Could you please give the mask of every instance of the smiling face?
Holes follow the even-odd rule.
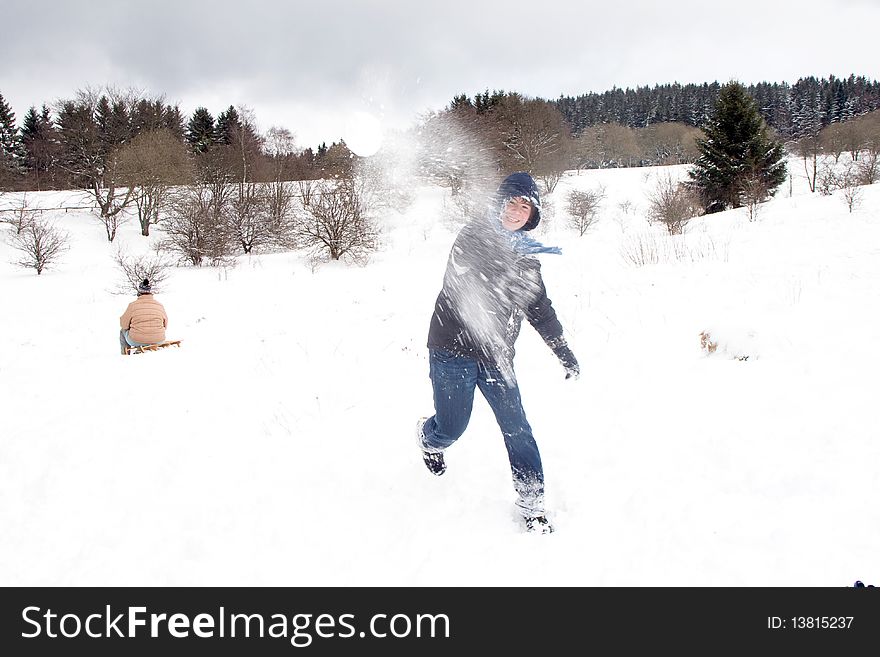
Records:
[[[534,206],[527,200],[520,197],[515,197],[507,201],[503,210],[502,217],[502,226],[506,229],[512,231],[518,230],[526,224],[531,216]]]

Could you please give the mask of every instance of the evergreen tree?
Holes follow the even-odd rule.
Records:
[[[229,145],[235,143],[237,133],[242,127],[238,111],[232,105],[227,110],[218,114],[216,129],[216,138],[218,143]]]
[[[700,156],[690,171],[691,183],[701,193],[707,213],[744,205],[745,195],[755,193],[755,188],[760,187],[762,197],[773,194],[786,178],[786,170],[782,145],[769,137],[767,124],[761,117],[755,102],[739,82],[731,82],[721,88],[714,110],[704,128],[706,137],[697,141]]]
[[[40,113],[34,106],[30,107],[23,120],[21,131],[21,140],[24,150],[24,167],[31,177],[35,186],[39,190],[53,183],[53,168],[58,152],[58,144],[49,108],[44,104]]]
[[[163,126],[167,129],[177,138],[181,141],[185,141],[186,130],[182,113],[177,105],[167,105],[163,114]]]
[[[102,95],[98,101],[94,111],[94,121],[103,142],[109,142],[108,136],[110,127],[112,110],[108,99],[106,95]]]
[[[57,123],[58,153],[57,164],[69,178],[69,183],[77,187],[90,188],[95,184],[102,185],[101,176],[104,160],[104,142],[102,141],[99,120],[105,119],[107,115],[99,115],[88,103],[72,100],[65,100],[59,105]]]
[[[41,177],[48,171],[51,164],[51,158],[45,157],[48,153],[49,133],[51,125],[46,126],[41,115],[37,111],[32,105],[24,116],[21,132],[21,139],[25,152],[25,159],[24,164],[27,171],[33,173],[37,188],[41,188]]]
[[[194,111],[193,115],[187,125],[186,132],[186,139],[194,153],[200,154],[205,153],[213,146],[216,141],[215,124],[212,116],[205,107],[199,107]]]
[[[21,138],[23,142],[31,141],[37,138],[40,134],[42,126],[41,117],[34,106],[31,106],[26,113],[23,120],[21,131]]]
[[[474,109],[474,105],[473,104],[466,94],[463,93],[454,97],[449,106],[449,111],[464,113],[468,112]]]
[[[134,135],[133,132],[130,114],[125,102],[116,99],[112,104],[106,127],[106,132],[104,137],[109,145],[113,147],[129,142]]]
[[[0,93],[0,166],[6,174],[17,174],[23,171],[24,154],[15,120],[15,115],[10,106]]]

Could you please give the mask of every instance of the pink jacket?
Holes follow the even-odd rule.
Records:
[[[155,300],[152,294],[142,294],[134,301],[129,304],[126,310],[120,318],[120,325],[123,330],[129,330],[129,337],[136,342],[153,344],[165,341],[165,332],[168,322],[167,314],[162,304]]]

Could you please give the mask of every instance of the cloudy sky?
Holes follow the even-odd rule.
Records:
[[[424,111],[442,108],[456,93],[498,88],[546,98],[669,82],[740,81],[796,81],[800,76],[854,73],[880,79],[880,59],[865,26],[880,24],[880,3],[875,0],[800,0],[796,3],[740,0],[726,7],[700,0],[594,2],[590,0],[553,0],[537,2],[518,0],[361,0],[250,0],[241,3],[224,0],[89,0],[44,0],[36,5],[26,0],[3,0],[0,92],[15,111],[19,124],[28,107],[66,97],[87,86],[135,87],[179,105],[186,114],[203,105],[215,116],[230,105],[251,107],[262,130],[276,124],[293,130],[301,146],[314,146],[364,128],[363,116],[373,117],[382,128],[405,127]]]

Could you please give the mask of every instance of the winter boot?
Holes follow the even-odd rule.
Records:
[[[531,533],[542,534],[547,534],[551,533],[555,530],[545,514],[537,515],[524,517],[525,526],[527,531]]]
[[[422,454],[425,465],[432,474],[439,476],[445,473],[446,469],[445,459],[441,450],[432,449],[425,446],[424,425],[428,418],[422,417],[417,421],[416,434],[417,442]]]

